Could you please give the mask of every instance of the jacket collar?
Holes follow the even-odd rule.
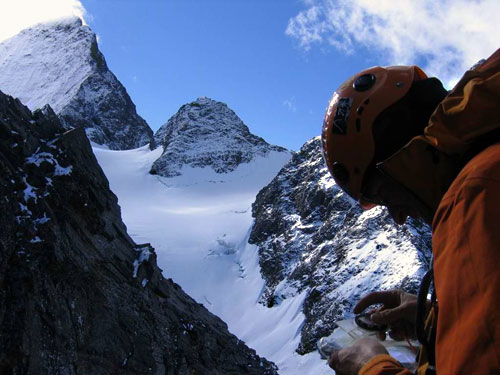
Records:
[[[460,169],[457,159],[449,156],[439,151],[434,147],[423,137],[419,136],[414,138],[412,141],[389,158],[377,165],[378,168],[411,191],[430,209],[434,212],[442,198]]]
[[[404,147],[387,159],[378,164],[378,168],[411,191],[434,212],[437,208],[443,196],[459,172],[471,157],[492,142],[498,142],[497,136],[500,131],[498,97],[491,94],[500,92],[500,48],[480,65],[468,70],[447,97],[440,103],[431,117],[423,135],[415,137]]]

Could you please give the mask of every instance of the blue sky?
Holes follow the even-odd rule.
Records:
[[[74,14],[81,16],[98,36],[100,47],[111,69],[127,89],[141,115],[155,131],[183,105],[203,95],[227,103],[249,127],[252,132],[263,137],[269,142],[297,150],[309,139],[319,134],[325,107],[333,91],[349,76],[372,65],[419,64],[431,75],[440,77],[450,89],[464,71],[480,59],[489,56],[499,46],[500,24],[497,20],[500,9],[499,0],[343,0],[47,0],[18,0],[1,2],[0,7],[0,40],[32,24]]]
[[[88,24],[99,36],[100,47],[106,58],[109,66],[125,86],[137,106],[138,111],[155,131],[184,104],[202,95],[227,103],[249,127],[252,132],[263,137],[269,142],[297,150],[305,142],[319,133],[326,104],[333,90],[346,77],[369,64],[376,64],[367,56],[345,57],[332,51],[312,50],[305,52],[296,40],[285,34],[289,20],[301,10],[301,2],[280,0],[276,1],[198,1],[192,0],[161,2],[110,1],[88,0],[82,2],[90,16]]]

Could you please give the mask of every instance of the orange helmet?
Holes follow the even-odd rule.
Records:
[[[364,70],[345,81],[334,93],[327,107],[322,132],[323,155],[330,172],[338,185],[352,197],[359,201],[363,177],[368,167],[373,161],[375,153],[375,147],[372,129],[376,118],[380,113],[405,96],[408,92],[413,81],[427,78],[426,74],[417,66],[392,66],[388,67],[375,67]]]

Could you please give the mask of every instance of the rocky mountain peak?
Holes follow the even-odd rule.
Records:
[[[108,68],[104,57],[99,50],[96,36],[88,26],[84,25],[79,18],[73,17],[31,27],[0,43],[0,90],[19,99],[33,110],[49,104],[67,128],[83,126],[90,140],[98,144],[105,145],[112,149],[126,149],[135,148],[153,142],[152,132],[148,125],[137,113],[134,105],[125,89]]]
[[[158,174],[168,177],[179,175],[184,165],[196,168],[210,167],[217,173],[225,173],[233,171],[242,163],[247,163],[257,156],[266,156],[270,151],[283,152],[288,152],[285,148],[268,144],[265,140],[252,134],[240,118],[224,103],[216,101],[206,97],[201,97],[194,101],[184,105],[155,134],[155,143],[164,147],[163,155],[153,164],[151,173]]]
[[[336,321],[350,316],[353,307],[360,297],[372,291],[396,288],[403,288],[411,292],[415,292],[423,275],[428,267],[431,254],[431,232],[429,226],[418,220],[410,220],[403,226],[396,225],[385,208],[379,207],[363,212],[359,205],[340,189],[331,177],[321,156],[320,141],[318,136],[305,144],[282,169],[272,182],[260,191],[251,209],[255,222],[248,242],[258,245],[261,270],[266,283],[260,302],[271,308],[284,300],[303,292],[307,294],[303,309],[306,318],[298,351],[302,353],[314,350],[316,341],[333,330]]]
[[[19,101],[0,92],[0,223],[0,286],[0,374],[7,374],[180,374],[233,374],[276,375],[276,366],[259,356],[228,331],[226,324],[184,293],[180,286],[164,278],[157,265],[155,250],[148,244],[135,244],[122,221],[116,196],[112,193],[82,128],[65,130],[50,106],[32,113]]]
[[[200,96],[202,97],[198,97],[195,102],[201,105],[217,105],[227,106],[226,104],[222,102],[218,102],[212,99],[205,96]]]

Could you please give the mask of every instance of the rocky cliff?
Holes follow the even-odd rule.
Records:
[[[153,144],[153,133],[145,121],[136,113],[136,109],[126,90],[108,68],[104,57],[99,50],[95,34],[76,17],[51,23],[34,26],[5,41],[0,44],[0,90],[19,99],[33,110],[49,104],[67,128],[83,126],[86,130],[89,139],[98,144],[107,146],[112,149],[129,149],[139,147],[149,143]]]
[[[289,152],[284,148],[277,146],[269,145],[265,140],[250,133],[249,129],[242,121],[226,104],[202,97],[193,102],[183,105],[176,114],[169,119],[155,134],[156,144],[164,147],[163,155],[152,165],[151,173],[169,177],[180,175],[183,165],[198,168],[210,168],[219,173],[233,172],[240,164],[249,162],[257,156],[266,156],[270,151]]]
[[[428,266],[431,252],[430,228],[419,221],[411,220],[404,226],[396,226],[385,208],[377,208],[363,212],[353,200],[339,189],[331,178],[321,156],[319,138],[315,138],[303,146],[270,184],[260,191],[252,208],[255,222],[248,242],[259,245],[260,265],[267,284],[260,302],[271,308],[283,300],[305,290],[308,292],[303,309],[306,319],[298,352],[303,353],[314,350],[316,340],[332,331],[335,321],[352,314],[352,308],[359,298],[370,291],[388,289],[400,287],[414,292]]]
[[[165,280],[156,264],[156,254],[149,244],[137,245],[131,240],[121,219],[116,197],[109,189],[108,182],[98,165],[82,127],[66,131],[50,107],[32,113],[17,100],[0,93],[0,223],[2,229],[0,233],[0,374],[276,374],[274,365],[259,357],[228,331],[226,325],[189,297],[172,280]]]

